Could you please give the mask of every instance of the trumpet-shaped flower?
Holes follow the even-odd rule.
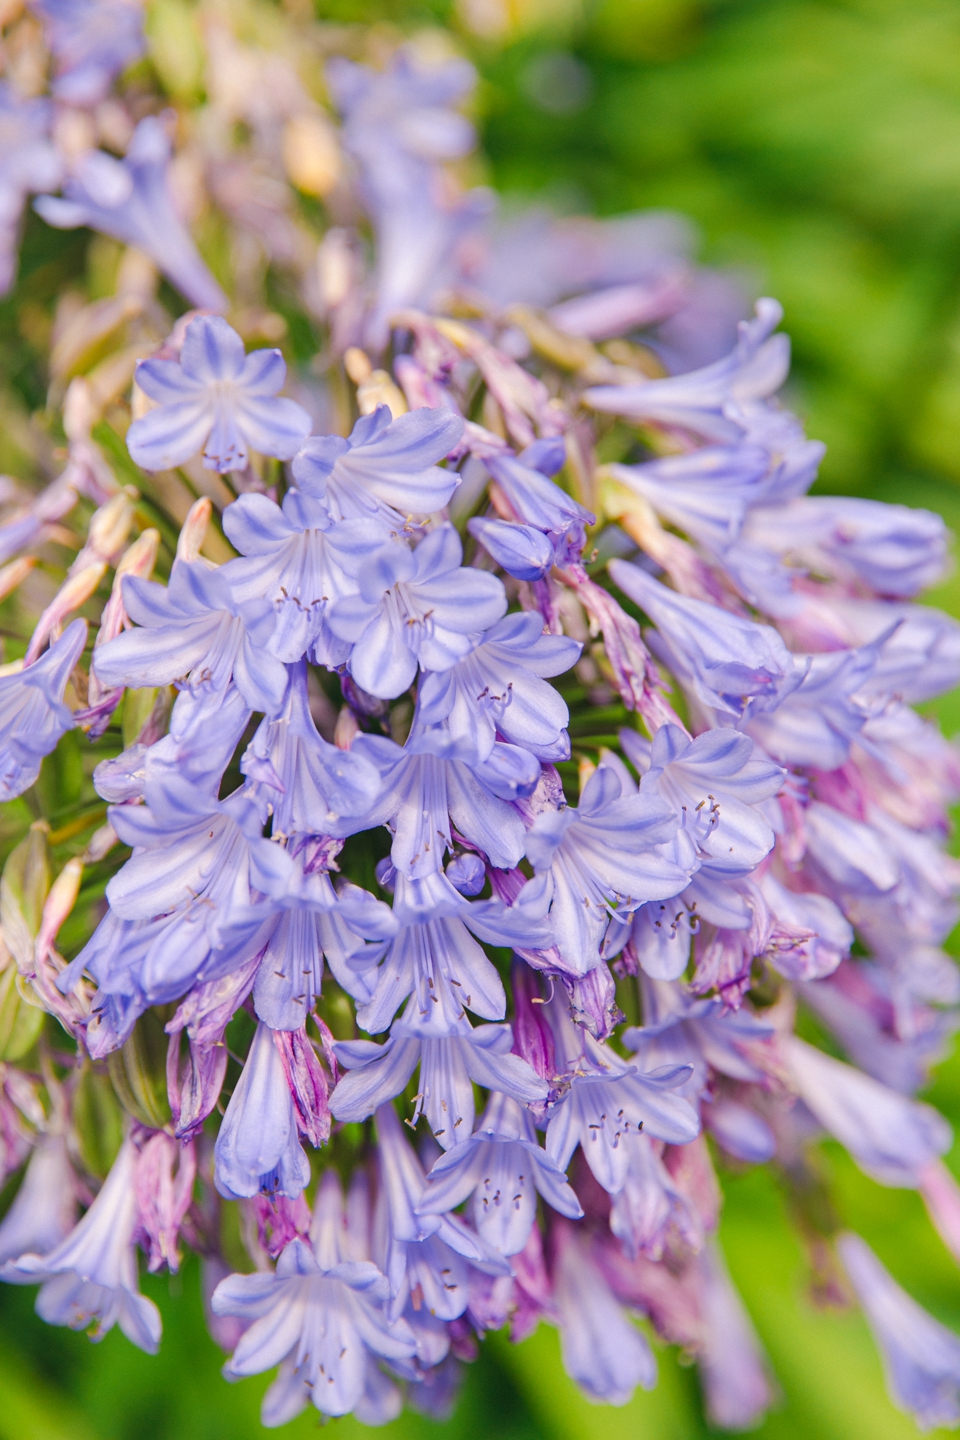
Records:
[[[860,1301],[882,1357],[889,1390],[896,1405],[913,1417],[921,1429],[956,1426],[960,1418],[960,1337],[935,1320],[899,1286],[861,1237],[848,1231],[840,1236],[836,1244],[846,1271]]]
[[[228,308],[227,298],[207,268],[176,211],[168,180],[170,143],[162,120],[150,115],[138,123],[123,162],[100,150],[87,151],[74,167],[63,188],[64,197],[40,196],[34,207],[48,224],[63,230],[86,226],[148,253],[175,287],[195,305],[220,312]]]
[[[659,795],[622,794],[620,777],[611,769],[601,765],[585,786],[579,807],[545,811],[536,818],[527,836],[527,854],[536,875],[523,890],[528,905],[540,904],[549,917],[558,950],[568,972],[581,977],[600,964],[600,948],[612,911],[628,914],[646,902],[674,895],[685,887],[690,875],[664,853],[676,832],[679,816]]]
[[[24,203],[29,194],[55,189],[61,181],[62,162],[49,136],[52,115],[50,101],[41,99],[22,100],[6,82],[0,82],[0,295],[7,292],[15,276],[17,234]],[[31,522],[24,517],[24,530],[28,529]]]
[[[333,633],[353,644],[347,668],[360,686],[369,693],[388,699],[401,695],[414,680],[419,665],[428,670],[445,671],[470,652],[482,632],[497,622],[504,614],[507,602],[502,583],[494,576],[478,570],[461,568],[462,546],[454,528],[446,524],[427,536],[413,552],[402,543],[392,542],[354,565],[359,593],[339,599],[330,612],[329,621]]]
[[[439,1157],[430,1171],[424,1196],[416,1208],[419,1215],[443,1215],[472,1196],[471,1213],[478,1234],[493,1250],[503,1255],[516,1255],[525,1248],[536,1217],[536,1193],[540,1194],[553,1209],[573,1220],[584,1212],[564,1173],[537,1143],[532,1118],[514,1099],[494,1092],[474,1134]]]
[[[44,1255],[26,1253],[4,1267],[3,1278],[16,1283],[42,1283],[35,1308],[46,1322],[87,1330],[93,1339],[101,1339],[117,1322],[127,1338],[149,1354],[157,1352],[162,1324],[155,1303],[139,1293],[134,1233],[137,1222],[135,1179],[136,1149],[131,1139],[125,1140],[102,1187],[85,1215],[65,1239]]]
[[[359,519],[367,520],[379,515],[400,526],[408,515],[429,515],[443,509],[460,483],[458,472],[439,468],[438,463],[455,449],[463,433],[463,420],[450,410],[421,408],[394,419],[387,405],[379,405],[372,414],[360,417],[347,439],[337,436],[309,437],[296,455],[291,469],[301,493],[324,504],[332,520]]]
[[[401,1093],[420,1064],[420,1082],[413,1123],[425,1112],[435,1138],[446,1149],[471,1136],[475,1114],[474,1083],[506,1093],[523,1104],[535,1104],[546,1099],[549,1088],[521,1058],[511,1052],[512,1034],[509,1024],[489,1024],[472,1028],[464,1016],[444,1037],[420,1036],[413,1024],[402,1019],[394,1024],[390,1037],[382,1046],[368,1041],[339,1042],[335,1048],[339,1063],[350,1072],[341,1079],[331,1098],[331,1112],[342,1122],[360,1121]]]
[[[428,733],[433,754],[448,753],[471,764],[488,759],[498,736],[544,761],[564,760],[570,755],[566,726],[569,718],[566,705],[553,686],[544,683],[546,677],[559,675],[573,666],[581,653],[579,643],[563,636],[545,634],[539,616],[529,613],[509,614],[487,631],[479,644],[461,661],[446,671],[426,673],[420,681],[413,737]]]
[[[126,609],[139,628],[128,630],[97,649],[93,667],[104,685],[156,686],[178,681],[193,691],[222,695],[232,681],[251,709],[275,715],[283,703],[288,678],[285,666],[266,649],[276,624],[273,606],[265,599],[237,600],[224,570],[210,569],[198,562],[176,563],[167,588],[154,581],[127,578],[123,587]]]
[[[277,395],[285,380],[286,367],[279,350],[260,350],[245,354],[241,337],[218,316],[200,316],[187,326],[179,360],[153,359],[138,362],[136,383],[158,405],[133,422],[126,437],[132,458],[146,470],[164,470],[181,465],[202,450],[204,467],[222,473],[246,468],[250,451],[291,460],[309,432],[310,416],[294,401]]]
[[[302,1192],[310,1177],[309,1163],[298,1139],[296,1115],[281,1056],[270,1027],[260,1022],[238,1082],[230,1100],[215,1144],[215,1181],[218,1191],[229,1199],[277,1193],[293,1198]]]
[[[87,622],[76,619],[40,659],[11,675],[0,677],[0,800],[9,800],[21,794],[37,780],[43,758],[53,750],[63,734],[73,726],[74,716],[62,700],[71,674],[83,650],[87,634]]]
[[[377,1424],[371,1403],[383,1382],[376,1368],[378,1358],[401,1364],[414,1356],[416,1343],[403,1320],[389,1321],[383,1308],[389,1292],[385,1276],[371,1261],[353,1259],[345,1242],[342,1193],[336,1173],[328,1170],[321,1185],[310,1233],[310,1243],[294,1238],[282,1252],[275,1273],[229,1276],[217,1286],[211,1301],[215,1314],[235,1316],[249,1324],[225,1370],[231,1379],[256,1374],[280,1364],[280,1373],[264,1398],[261,1419],[269,1427],[286,1424],[311,1402],[322,1415],[339,1416],[352,1413]]]
[[[143,54],[146,47],[143,26],[143,10],[138,0],[35,0],[35,7],[44,18],[48,44],[56,60],[56,73],[52,88],[55,98],[63,104],[74,106],[91,106],[104,98],[115,76]]]

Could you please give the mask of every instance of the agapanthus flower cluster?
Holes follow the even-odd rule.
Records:
[[[0,788],[14,838],[0,884],[0,1163],[23,1177],[0,1228],[1,1278],[36,1285],[43,1319],[157,1349],[161,1317],[137,1279],[197,1251],[228,1379],[274,1370],[262,1421],[279,1426],[307,1407],[379,1425],[409,1406],[443,1416],[485,1331],[558,1326],[565,1368],[591,1399],[618,1405],[657,1380],[650,1330],[696,1357],[712,1422],[747,1429],[773,1401],[775,1384],[718,1245],[719,1167],[774,1164],[793,1193],[821,1291],[858,1298],[879,1342],[893,1398],[925,1425],[960,1421],[960,1340],[909,1298],[860,1237],[801,1203],[819,1183],[815,1142],[831,1135],[875,1181],[919,1190],[942,1237],[960,1258],[960,1191],[942,1162],[950,1130],[916,1095],[957,1024],[958,972],[941,947],[956,919],[960,866],[947,854],[948,806],[960,796],[960,756],[912,706],[960,682],[960,626],[916,598],[944,572],[948,540],[940,517],[902,506],[809,494],[823,451],[777,398],[790,365],[779,305],[764,298],[747,319],[735,284],[692,265],[680,225],[656,215],[610,222],[498,219],[488,191],[463,192],[450,165],[475,143],[459,106],[474,82],[466,62],[403,46],[381,67],[298,43],[294,21],[275,48],[241,43],[224,9],[199,10],[209,97],[187,138],[142,70],[142,14],[125,0],[40,0],[10,25],[50,78],[48,98],[4,80],[0,219],[11,257],[25,197],[51,227],[91,227],[114,260],[114,293],[88,303],[75,290],[58,307],[48,374],[68,446],[42,488],[9,481],[0,522],[0,591],[23,648],[0,673]],[[255,342],[287,335],[285,317],[264,307],[264,275],[282,286],[316,341],[299,361]],[[214,208],[231,240],[215,276],[190,228],[183,176],[194,175],[193,219]],[[797,1012],[812,1020],[844,1060],[795,1034]],[[325,199],[324,234],[302,196]]]

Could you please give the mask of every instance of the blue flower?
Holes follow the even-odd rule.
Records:
[[[63,702],[64,691],[86,642],[87,626],[85,621],[75,620],[40,659],[14,674],[0,677],[0,802],[19,796],[37,780],[43,758],[53,750],[64,733],[73,727],[74,715]]]
[[[382,780],[377,768],[359,747],[347,752],[325,741],[317,731],[309,709],[306,667],[302,662],[288,667],[289,679],[285,702],[276,718],[263,720],[241,761],[241,771],[252,780],[262,783],[270,793],[274,837],[329,835],[341,818],[365,815],[378,799]]]
[[[430,515],[444,508],[461,481],[457,471],[440,469],[438,463],[454,450],[462,436],[464,421],[450,410],[421,408],[393,419],[388,406],[380,404],[372,414],[359,418],[347,440],[338,436],[310,437],[293,460],[292,472],[300,490],[313,499],[322,500],[332,519],[366,519],[379,514],[400,527],[408,515]]]
[[[262,1022],[258,1026],[240,1076],[223,1117],[214,1150],[214,1181],[219,1192],[229,1199],[279,1193],[294,1199],[310,1180],[310,1165],[299,1142],[296,1112],[272,1029]]]
[[[350,657],[350,643],[333,634],[328,623],[329,608],[341,597],[357,593],[357,585],[343,566],[352,555],[365,556],[389,539],[389,532],[373,515],[358,521],[333,523],[323,502],[295,490],[288,491],[280,508],[266,496],[248,492],[225,509],[223,520],[225,534],[244,558],[229,561],[225,569],[234,595],[243,603],[268,599],[277,614],[277,624],[268,648],[285,662],[294,662],[306,655],[316,664],[338,669]]]
[[[474,146],[473,126],[450,107],[473,88],[476,73],[466,61],[454,60],[438,65],[423,65],[411,50],[399,50],[385,73],[338,58],[327,65],[326,78],[344,117],[343,141],[360,165],[361,191],[377,235],[377,264],[374,310],[367,325],[371,344],[382,346],[391,316],[403,306],[426,304],[449,272],[456,243],[492,205],[488,191],[472,191],[458,203],[442,204],[437,162],[466,154]]]
[[[611,769],[602,765],[585,785],[579,808],[547,809],[537,816],[528,833],[526,851],[536,875],[523,892],[530,907],[538,904],[547,912],[560,955],[569,974],[582,976],[600,964],[600,947],[612,913],[629,913],[645,903],[675,895],[685,887],[690,875],[669,856],[669,843],[677,832],[679,814],[657,794],[622,794],[620,777]]]
[[[504,989],[496,969],[470,932],[495,945],[549,943],[549,932],[519,907],[506,908],[498,900],[470,903],[455,891],[443,875],[435,874],[423,880],[411,880],[399,872],[392,915],[399,929],[385,949],[373,993],[362,993],[355,984],[346,986],[362,1002],[357,1009],[358,1024],[370,1034],[386,1030],[403,1001],[412,996],[406,1020],[420,1034],[441,1035],[460,1027],[465,1008],[487,1020],[502,1020],[506,1007]],[[369,971],[363,977],[364,989],[369,983]]]
[[[536,1193],[540,1194],[553,1209],[574,1220],[584,1212],[564,1173],[537,1143],[532,1118],[514,1099],[494,1092],[474,1134],[437,1159],[430,1172],[424,1197],[417,1206],[418,1215],[442,1215],[472,1197],[471,1214],[480,1238],[500,1255],[516,1255],[524,1249],[536,1218]]]
[[[525,1105],[544,1101],[549,1088],[521,1058],[511,1052],[512,1034],[509,1024],[487,1024],[472,1029],[465,1016],[440,1037],[420,1036],[414,1022],[396,1021],[389,1038],[382,1046],[370,1041],[339,1042],[336,1048],[337,1059],[350,1073],[341,1078],[331,1098],[331,1112],[343,1122],[362,1120],[402,1092],[419,1064],[420,1085],[412,1124],[425,1112],[434,1136],[446,1150],[472,1133],[475,1115],[474,1084],[506,1093]]]
[[[880,595],[906,599],[933,585],[942,577],[947,560],[948,533],[942,517],[927,510],[851,497],[819,496],[793,499],[780,506],[763,506],[750,513],[744,530],[749,539],[819,575],[828,575],[847,585],[864,585]]]
[[[187,326],[179,361],[154,359],[138,362],[135,382],[159,406],[134,421],[126,436],[131,457],[147,471],[177,467],[202,450],[204,467],[222,473],[246,468],[250,450],[284,459],[293,458],[310,429],[310,416],[295,401],[277,396],[286,376],[286,365],[279,350],[258,350],[246,355],[241,338],[221,317],[200,316]]]
[[[510,1274],[510,1264],[459,1218],[448,1214],[422,1213],[421,1204],[427,1188],[422,1166],[402,1130],[393,1106],[384,1104],[376,1112],[379,1170],[381,1185],[379,1212],[376,1218],[377,1256],[391,1285],[390,1316],[404,1315],[418,1337],[418,1351],[441,1339],[442,1352],[429,1356],[430,1364],[441,1360],[449,1342],[445,1336],[429,1335],[433,1322],[454,1320],[464,1312],[470,1296],[471,1265],[489,1274]],[[427,1319],[427,1335],[420,1320]]]
[[[223,695],[232,683],[252,710],[276,715],[283,703],[288,681],[287,668],[267,650],[276,622],[274,608],[267,599],[241,601],[233,594],[225,568],[213,569],[202,561],[175,563],[168,586],[131,577],[124,579],[123,592],[126,611],[139,628],[128,630],[95,651],[94,670],[104,685],[155,686],[178,681],[197,694]]]
[[[542,580],[550,571],[555,561],[554,547],[546,534],[532,526],[476,516],[467,522],[469,531],[483,546],[498,565],[515,578],[528,581]]]
[[[736,719],[775,707],[802,682],[809,662],[791,655],[777,631],[740,617],[711,604],[677,594],[632,563],[612,559],[607,568],[615,584],[648,615],[655,625],[658,651],[684,687],[691,689],[701,704],[723,716]]]
[[[365,736],[357,738],[351,751],[368,758],[379,768],[380,790],[375,802],[364,815],[330,824],[334,834],[347,834],[388,823],[395,834],[390,853],[395,869],[414,879],[424,879],[440,871],[447,851],[452,849],[451,823],[469,843],[476,845],[498,868],[511,868],[520,862],[524,848],[524,825],[515,808],[506,802],[517,793],[488,782],[487,767],[469,766],[458,759],[441,759],[429,751],[429,735],[421,747],[413,735],[403,750],[381,737]],[[539,763],[523,751],[518,754],[531,769],[523,772],[525,794],[530,792],[540,775]],[[500,745],[500,752],[513,748]]]
[[[87,1212],[66,1238],[44,1255],[26,1254],[3,1267],[3,1279],[17,1283],[42,1282],[35,1309],[45,1322],[88,1331],[93,1339],[101,1339],[117,1322],[127,1338],[147,1353],[157,1353],[161,1332],[161,1319],[155,1303],[139,1293],[134,1235],[137,1222],[135,1174],[137,1152],[132,1140],[125,1140],[104,1183]]]
[[[518,458],[506,453],[495,453],[483,456],[483,463],[501,490],[521,525],[542,532],[548,539],[553,549],[553,562],[562,568],[580,559],[585,541],[585,528],[595,517],[536,467],[537,453],[530,447]],[[552,464],[553,455],[548,451],[544,464]]]
[[[412,1334],[402,1320],[389,1321],[384,1310],[389,1288],[382,1272],[370,1261],[353,1259],[344,1243],[343,1200],[337,1175],[328,1170],[321,1184],[308,1243],[295,1238],[281,1254],[275,1273],[228,1276],[215,1290],[211,1305],[217,1315],[234,1315],[249,1324],[225,1370],[231,1379],[256,1374],[280,1364],[280,1373],[264,1398],[261,1418],[265,1426],[278,1426],[291,1420],[311,1402],[322,1415],[339,1416],[354,1412],[360,1419],[377,1424],[376,1406],[371,1404],[384,1381],[375,1367],[381,1358],[401,1365],[416,1353]]]
[[[529,613],[509,614],[487,631],[478,645],[461,661],[446,671],[423,674],[419,684],[417,709],[411,736],[415,743],[422,734],[428,734],[433,754],[449,754],[473,764],[488,759],[499,737],[548,763],[569,758],[568,709],[554,687],[545,683],[543,678],[567,671],[579,657],[582,646],[568,637],[544,634],[540,616]]]
[[[572,1022],[565,1001],[556,995],[546,1007],[557,1047],[558,1068],[555,1083],[557,1098],[548,1111],[546,1154],[565,1171],[577,1146],[581,1146],[585,1157],[598,1182],[611,1194],[616,1194],[625,1184],[630,1161],[629,1139],[641,1133],[679,1145],[694,1139],[701,1128],[695,1107],[681,1093],[693,1074],[690,1064],[660,1066],[648,1073],[629,1063]]]
[[[650,421],[687,430],[709,442],[734,443],[743,438],[749,428],[743,408],[753,401],[766,399],[780,388],[789,370],[790,345],[786,335],[771,335],[782,318],[782,308],[775,300],[763,299],[757,302],[755,320],[740,323],[738,344],[729,355],[707,367],[680,375],[619,386],[598,386],[584,391],[584,401],[595,409],[619,415],[635,421]]]
[[[960,1421],[960,1337],[925,1312],[896,1282],[861,1237],[849,1231],[839,1237],[836,1244],[845,1269],[859,1299],[882,1356],[886,1380],[892,1398],[899,1408],[911,1415],[921,1429],[955,1427]]]
[[[808,766],[830,772],[844,764],[865,723],[880,708],[864,694],[877,668],[882,640],[854,650],[836,651],[809,657],[807,670],[799,686],[784,698],[776,709],[756,714],[748,723],[747,730],[771,756],[789,766]]]
[[[677,726],[666,724],[657,731],[651,746],[646,747],[636,730],[620,733],[624,752],[644,773],[640,792],[659,795],[680,818],[680,827],[672,845],[675,862],[690,873],[696,870],[712,878],[729,879],[750,874],[773,847],[775,835],[761,807],[782,789],[785,772],[758,749],[748,737],[728,726],[706,731],[692,740]]]
[[[53,96],[66,106],[92,106],[105,97],[115,76],[143,54],[146,47],[143,29],[143,10],[137,0],[34,0],[34,7],[44,17],[48,45],[56,60],[56,74],[52,87]]]
[[[738,537],[750,506],[762,501],[765,481],[770,469],[770,455],[761,446],[744,444],[719,447],[706,447],[635,466],[616,464],[606,466],[604,472],[650,503],[659,514],[710,551],[721,556]]]
[[[27,196],[56,188],[61,183],[63,163],[49,137],[52,115],[50,101],[42,99],[22,100],[7,82],[0,82],[0,295],[7,292],[15,276],[17,239],[21,213]]]
[[[412,682],[419,668],[442,671],[451,667],[472,649],[481,634],[503,616],[507,603],[502,584],[495,576],[478,570],[461,568],[462,546],[453,526],[446,524],[429,534],[413,551],[394,541],[353,566],[360,594],[339,599],[330,612],[329,623],[334,633],[353,644],[347,668],[360,686],[369,693],[384,698],[398,697]]]
[[[167,178],[171,147],[162,120],[150,116],[139,122],[123,162],[101,151],[89,151],[80,159],[64,186],[64,198],[41,196],[34,207],[47,223],[61,230],[87,226],[148,253],[175,287],[195,306],[221,311],[229,306],[225,295],[208,270],[175,209]]]
[[[569,1225],[558,1227],[554,1282],[561,1336],[561,1351],[564,1368],[592,1401],[613,1405],[627,1405],[638,1385],[649,1390],[657,1383],[657,1365],[645,1336],[629,1319],[615,1298],[605,1278],[591,1256],[588,1240]]]
[[[793,1035],[784,1037],[784,1053],[798,1094],[819,1123],[843,1145],[865,1172],[885,1185],[916,1187],[922,1170],[948,1149],[952,1138],[947,1122],[931,1107],[906,1098],[871,1077],[827,1055]]]

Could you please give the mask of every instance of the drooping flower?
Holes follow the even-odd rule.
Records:
[[[557,1097],[548,1114],[546,1153],[565,1171],[578,1144],[598,1181],[611,1194],[616,1194],[625,1184],[630,1162],[630,1140],[642,1132],[679,1145],[693,1139],[700,1130],[696,1109],[680,1094],[693,1073],[690,1064],[660,1066],[648,1073],[622,1059],[618,1054],[572,1022],[565,1002],[558,995],[547,1006],[558,1052]]]
[[[258,1026],[239,1079],[226,1109],[215,1147],[215,1182],[220,1193],[230,1199],[277,1192],[293,1199],[302,1192],[310,1177],[309,1163],[298,1139],[297,1119],[281,1056],[270,1028],[262,1022]]]
[[[532,1119],[512,1098],[494,1092],[474,1134],[437,1159],[429,1174],[425,1195],[417,1208],[418,1214],[445,1214],[472,1196],[471,1213],[478,1233],[491,1248],[503,1255],[516,1255],[524,1249],[536,1216],[536,1196],[538,1192],[553,1209],[573,1220],[584,1213],[563,1172],[537,1144]]]
[[[227,298],[207,268],[176,211],[168,182],[170,143],[162,120],[150,115],[138,123],[123,162],[100,150],[87,151],[74,167],[63,188],[64,197],[43,196],[35,202],[35,209],[48,224],[66,230],[86,226],[143,250],[194,305],[220,312],[228,308]]]
[[[923,1430],[941,1426],[954,1427],[960,1420],[960,1338],[928,1314],[899,1286],[861,1237],[849,1231],[838,1237],[837,1246],[846,1271],[863,1308],[882,1356],[889,1391],[897,1406],[911,1415]]]
[[[101,1339],[116,1323],[134,1344],[152,1355],[158,1349],[162,1323],[154,1302],[139,1293],[134,1233],[137,1222],[135,1179],[136,1149],[132,1139],[125,1140],[104,1183],[85,1215],[65,1238],[45,1255],[26,1253],[5,1265],[2,1278],[15,1283],[42,1283],[36,1304],[38,1314],[47,1322],[87,1330],[93,1340]]]
[[[287,1423],[311,1402],[323,1415],[336,1416],[352,1413],[375,1424],[381,1419],[378,1393],[383,1380],[375,1368],[378,1357],[401,1364],[416,1353],[412,1334],[402,1320],[388,1321],[383,1307],[390,1291],[385,1276],[371,1261],[353,1259],[345,1242],[342,1193],[336,1171],[327,1171],[318,1194],[308,1243],[294,1238],[281,1254],[275,1273],[230,1276],[218,1284],[211,1301],[215,1314],[236,1316],[250,1323],[226,1367],[233,1378],[260,1373],[279,1364],[282,1369],[264,1398],[261,1420],[269,1428]]]
[[[62,162],[49,136],[52,115],[50,101],[42,99],[21,100],[7,82],[0,82],[0,295],[8,291],[15,276],[18,229],[23,208],[28,195],[55,189],[59,185],[62,174]]]
[[[519,1056],[511,1053],[512,1035],[509,1024],[488,1024],[472,1028],[464,1016],[441,1037],[417,1035],[414,1022],[395,1021],[389,1038],[382,1046],[369,1041],[337,1042],[337,1061],[350,1072],[341,1079],[330,1100],[333,1116],[345,1122],[362,1120],[401,1093],[419,1064],[420,1082],[412,1124],[425,1112],[434,1136],[446,1150],[472,1133],[475,1113],[474,1084],[510,1095],[524,1105],[544,1101],[550,1089]]]
[[[295,401],[277,395],[285,380],[286,367],[279,350],[259,350],[246,354],[240,336],[219,316],[200,316],[187,325],[179,360],[149,359],[138,363],[135,382],[158,405],[134,421],[126,437],[132,458],[146,470],[165,470],[182,464],[202,450],[204,467],[222,473],[246,468],[250,451],[291,460],[310,430],[310,416]]]
[[[682,684],[693,691],[700,703],[725,719],[739,720],[742,716],[773,709],[803,681],[807,666],[797,657],[791,655],[776,630],[745,619],[700,600],[682,597],[651,577],[639,567],[622,560],[612,560],[607,568],[618,587],[647,613],[655,625],[658,651]]]
[[[76,619],[40,659],[13,674],[0,677],[0,800],[12,799],[30,787],[38,777],[43,758],[53,750],[64,733],[74,725],[73,714],[63,702],[65,689],[86,642],[87,626],[85,621]]]
[[[630,1400],[637,1386],[650,1390],[656,1383],[657,1365],[645,1336],[627,1317],[589,1253],[587,1240],[564,1222],[556,1230],[557,1255],[554,1266],[554,1287],[561,1328],[561,1353],[565,1369],[592,1402],[623,1406]]]
[[[76,1185],[64,1138],[59,1135],[52,1134],[42,1137],[29,1160],[21,1185],[0,1226],[0,1266],[15,1261],[25,1254],[46,1255],[60,1244],[73,1228],[76,1210]]]
[[[795,1036],[788,1036],[783,1043],[791,1074],[800,1096],[821,1125],[843,1144],[863,1170],[884,1184],[911,1187],[918,1185],[921,1172],[950,1146],[951,1132],[947,1122],[931,1107],[906,1098],[875,1079],[827,1055]]]
[[[659,795],[623,794],[619,775],[602,765],[585,785],[579,807],[545,811],[536,818],[527,836],[527,854],[536,874],[525,890],[528,905],[538,902],[547,910],[559,953],[571,974],[584,975],[600,963],[600,946],[612,912],[628,914],[650,900],[661,900],[682,890],[690,876],[668,855],[668,843],[676,833],[679,816]]]

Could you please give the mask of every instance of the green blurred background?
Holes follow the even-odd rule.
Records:
[[[511,197],[608,214],[648,206],[681,209],[701,230],[703,259],[741,270],[749,289],[779,296],[796,349],[790,401],[829,448],[820,487],[937,508],[960,529],[960,4],[953,0],[868,0],[829,4],[736,0],[458,0],[460,4],[335,0],[318,8],[320,18],[406,28],[449,23],[480,70],[479,115],[492,183]],[[165,1337],[159,1358],[144,1357],[114,1332],[97,1348],[80,1335],[45,1327],[32,1314],[33,1291],[0,1286],[0,1440],[243,1440],[263,1433],[257,1415],[266,1378],[227,1387],[217,1376],[222,1359],[203,1329],[195,1261],[180,1276],[146,1281],[164,1313]],[[772,1176],[758,1172],[726,1176],[722,1244],[781,1385],[782,1403],[757,1433],[772,1440],[894,1440],[917,1433],[885,1398],[880,1366],[858,1315],[817,1312],[806,1296],[804,1261],[785,1221],[784,1203]],[[494,1335],[469,1369],[458,1413],[444,1426],[408,1413],[383,1435],[451,1440],[693,1440],[706,1434],[694,1371],[661,1349],[661,1385],[620,1410],[589,1405],[562,1374],[555,1331],[543,1327],[519,1348]],[[859,1175],[838,1149],[827,1147],[826,1162],[842,1219],[860,1229],[902,1283],[937,1316],[960,1332],[960,1272],[930,1228],[916,1194],[883,1189]],[[929,1095],[960,1128],[960,1061],[943,1065]],[[936,707],[949,734],[960,730],[960,700],[949,696]],[[960,582],[953,580],[930,598],[960,615]],[[318,1426],[311,1412],[281,1432],[304,1437]],[[360,1436],[363,1426],[334,1421],[343,1440]]]

